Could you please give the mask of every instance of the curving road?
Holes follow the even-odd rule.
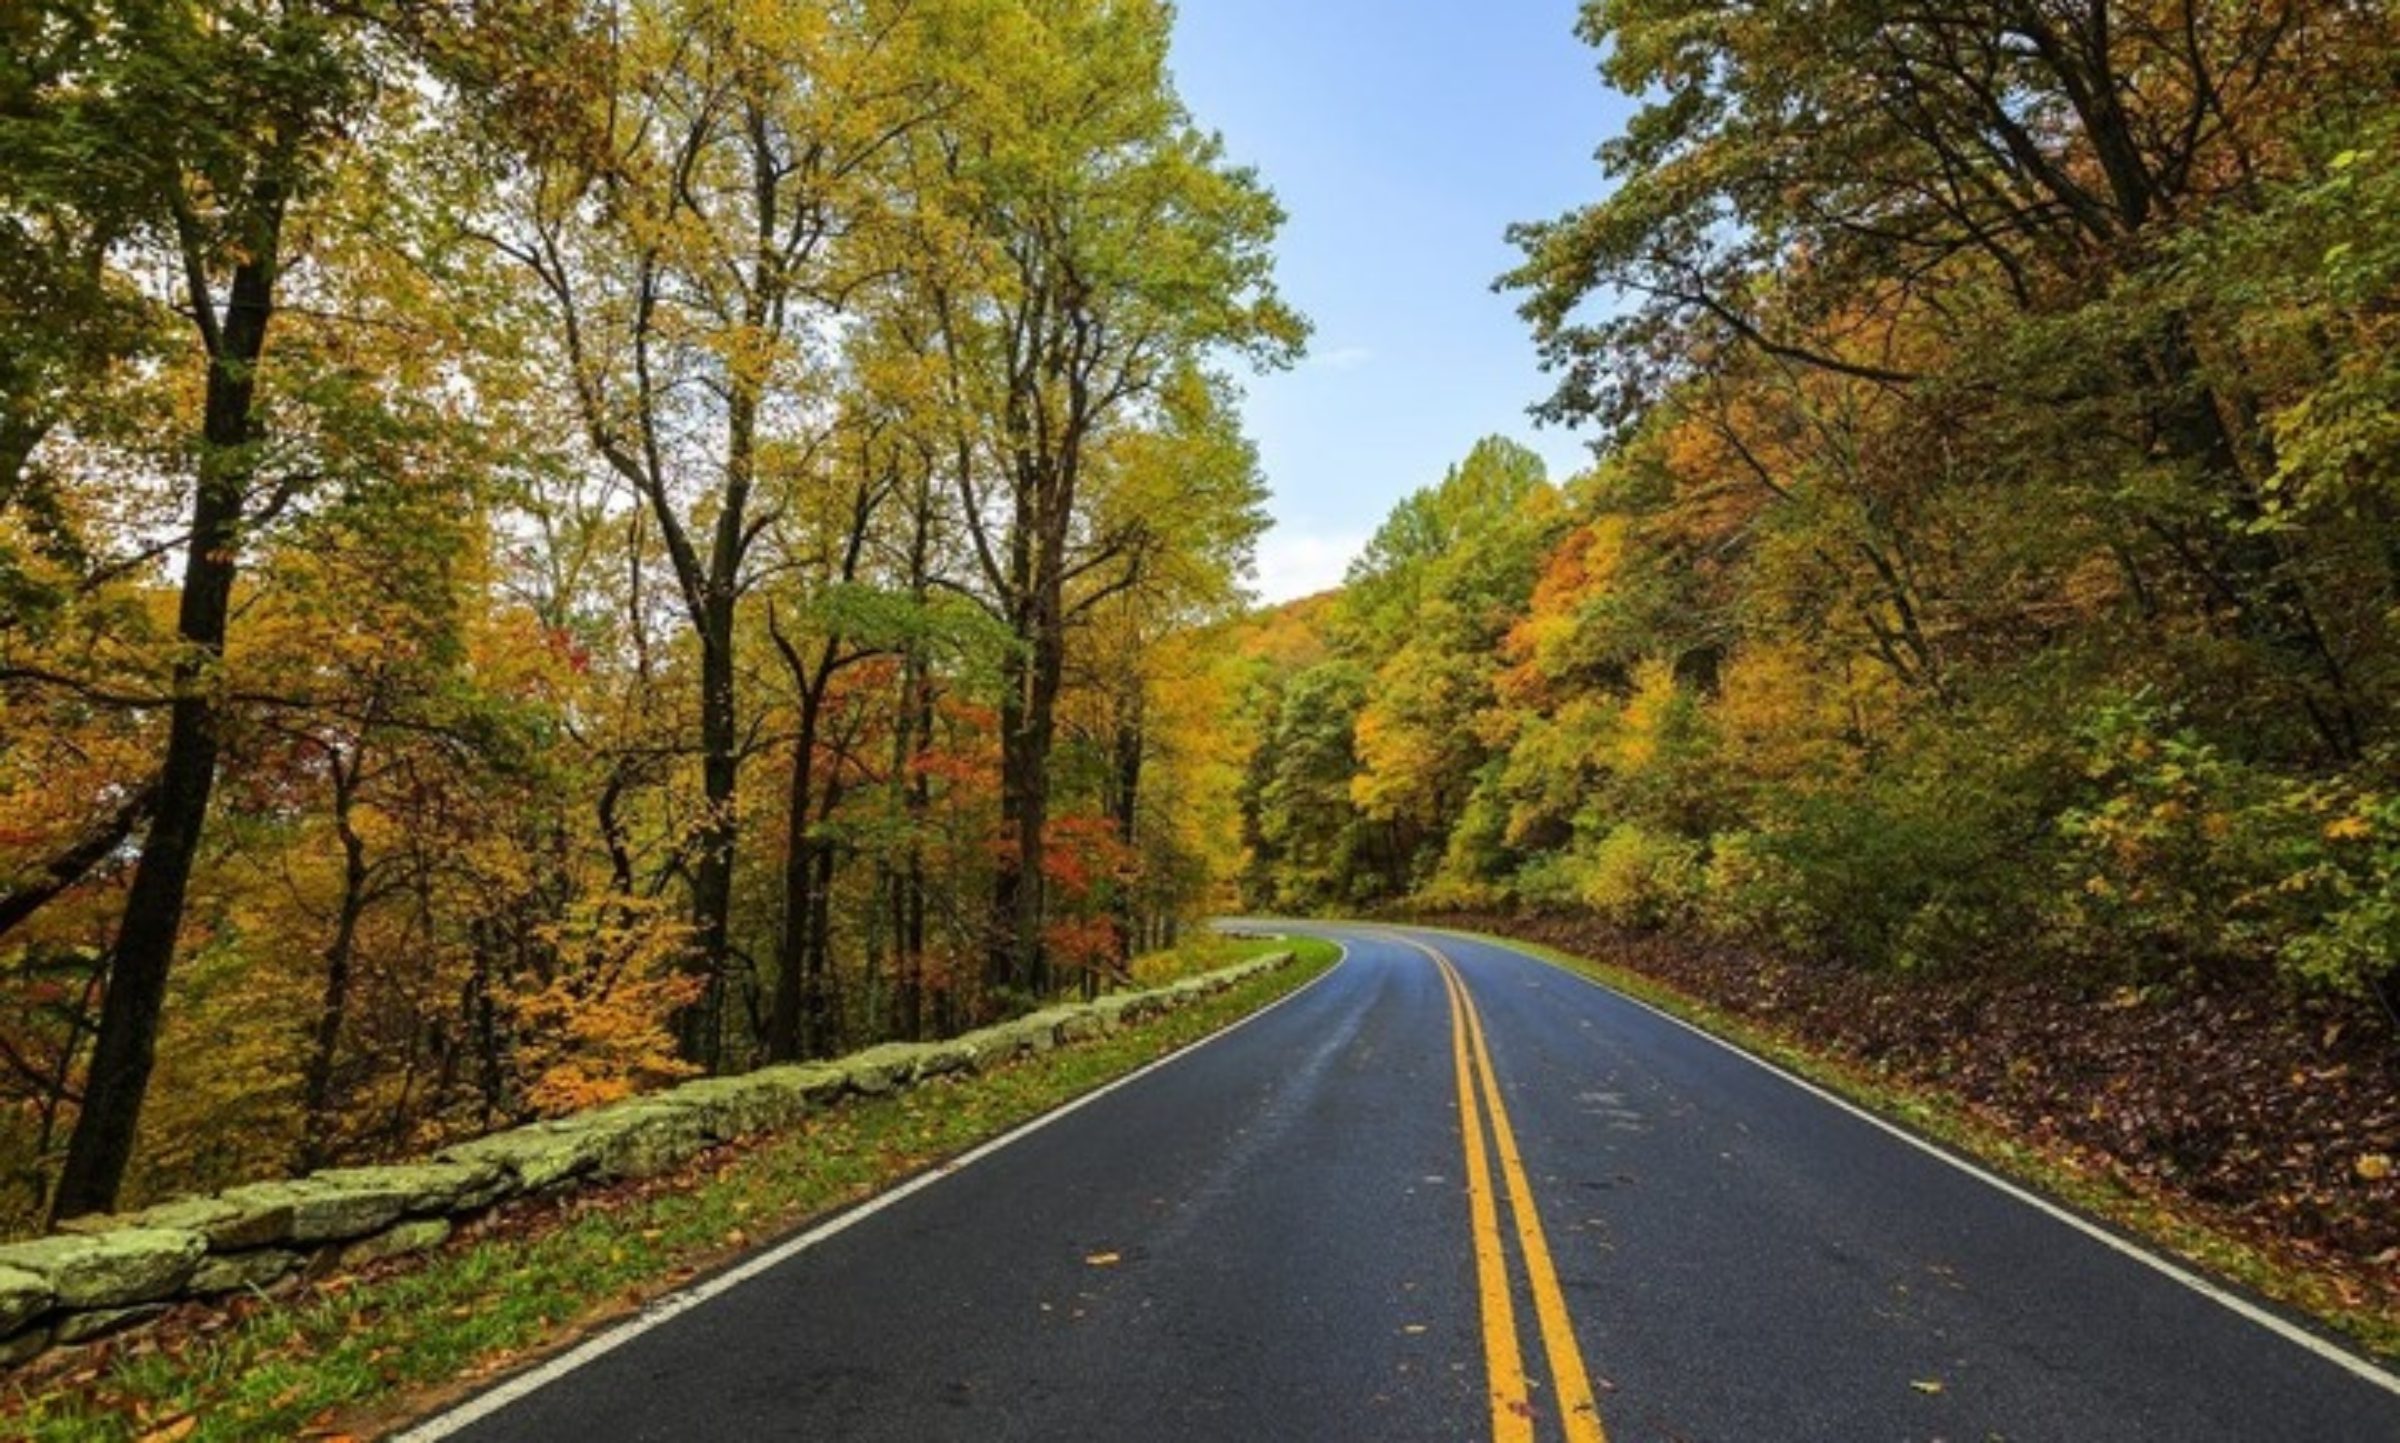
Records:
[[[616,1439],[1569,1440],[1743,1440],[2400,1443],[2400,1380],[2179,1280],[2136,1254],[1646,1009],[1499,945],[1428,932],[1294,924],[1345,942],[1349,957],[1324,979],[1256,1019],[895,1200],[871,1204],[803,1248],[409,1435],[587,1443]]]

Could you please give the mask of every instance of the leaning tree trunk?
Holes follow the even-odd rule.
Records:
[[[282,197],[270,189],[255,255],[236,268],[221,325],[213,322],[213,302],[197,283],[190,298],[211,340],[203,413],[203,439],[178,614],[179,657],[173,671],[173,700],[157,798],[117,935],[88,1080],[50,1213],[55,1220],[113,1209],[132,1156],[190,881],[212,795],[221,740],[216,672],[225,644],[250,475],[257,372],[274,306]]]

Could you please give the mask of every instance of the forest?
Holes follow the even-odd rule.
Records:
[[[1237,761],[1212,725],[1222,681],[1193,628],[1230,614],[1264,512],[1233,377],[1294,358],[1307,328],[1273,285],[1277,202],[1178,101],[1164,63],[1170,12],[1152,0],[368,0],[28,0],[0,18],[0,1230],[328,1163],[386,1158],[691,1075],[947,1032],[1117,977],[1233,876]]]
[[[2317,998],[2389,1036],[2400,938],[2400,114],[2393,10],[2387,5],[1981,0],[1929,9],[1870,0],[1730,6],[1707,0],[1593,0],[1582,22],[1610,84],[1643,104],[1602,153],[1604,198],[1513,232],[1523,260],[1507,277],[1558,384],[1543,415],[1598,429],[1598,463],[1555,483],[1522,445],[1491,438],[1390,513],[1339,591],[1244,623],[1246,892],[1259,908],[1587,914],[1623,928],[1703,935],[1899,976],[2051,976],[2094,998],[2226,980],[2280,1002]]]
[[[1240,421],[1240,375],[1295,361],[1308,327],[1275,287],[1276,199],[1176,98],[1161,0],[27,0],[0,19],[0,1230],[286,1170],[387,1157],[694,1075],[945,1033],[1122,978],[1132,958],[1213,912],[1571,917],[1901,979],[2036,979],[2093,1009],[2210,988],[2352,1043],[2400,1021],[2400,16],[2382,2],[1591,0],[1581,36],[1635,119],[1602,146],[1590,204],[1516,226],[1512,295],[1556,385],[1536,415],[1593,437],[1592,464],[1568,477],[1495,435],[1393,509],[1337,592],[1256,610],[1244,585],[1267,491]],[[2345,1185],[2390,1188],[2390,1144],[2350,1137]]]

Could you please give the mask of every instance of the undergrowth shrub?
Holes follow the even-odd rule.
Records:
[[[2088,800],[2062,814],[2061,882],[2050,921],[2061,938],[2083,954],[2137,969],[2196,964],[2265,968],[2300,989],[2361,996],[2393,972],[2400,949],[2400,793],[2382,782],[2394,775],[2393,756],[2375,756],[2336,778],[2304,779],[2243,763],[2183,723],[2176,711],[2135,701],[2098,709],[2086,724]]]
[[[1929,968],[2022,955],[2050,874],[2044,855],[2055,845],[2043,802],[2053,789],[2042,757],[1984,747],[1963,733],[1928,746],[1910,765],[1863,777],[1849,787],[1780,799],[1770,818],[1751,830],[1718,839],[1705,882],[1715,928],[1874,967]]]
[[[1622,822],[1611,828],[1581,864],[1580,899],[1602,918],[1622,926],[1652,928],[1688,921],[1701,895],[1702,848],[1694,841],[1633,822]]]

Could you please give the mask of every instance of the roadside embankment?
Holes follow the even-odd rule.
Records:
[[[838,1059],[703,1079],[559,1119],[528,1124],[445,1148],[428,1159],[404,1164],[331,1169],[163,1203],[131,1214],[80,1219],[46,1237],[0,1246],[0,1366],[17,1366],[61,1346],[88,1342],[152,1324],[180,1306],[273,1296],[442,1244],[457,1230],[511,1199],[544,1198],[675,1172],[711,1148],[785,1130],[848,1099],[888,1098],[937,1079],[968,1076],[1089,1041],[1228,992],[1291,961],[1291,951],[1277,951],[1157,988],[1053,1007],[944,1041],[884,1044]]]
[[[2389,1019],[2367,1002],[2289,999],[2202,975],[2177,988],[2077,988],[2069,979],[2019,975],[1893,974],[1660,933],[1629,932],[1580,915],[1427,915],[1425,923],[1503,936],[1560,954],[1556,959],[1689,1020],[2238,1283],[2322,1320],[2388,1358],[2400,1355],[2400,1039]]]

